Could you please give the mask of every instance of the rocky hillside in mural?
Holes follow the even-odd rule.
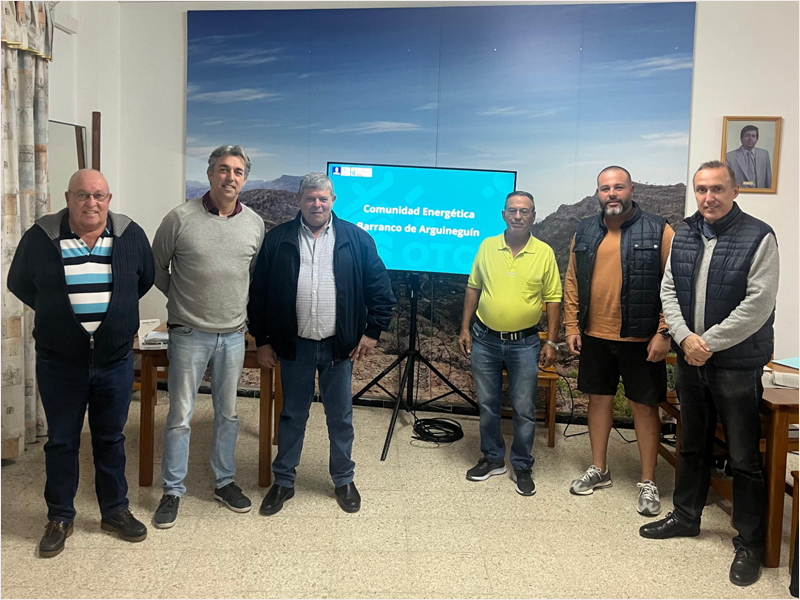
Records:
[[[265,181],[261,180],[247,181],[240,196],[242,203],[251,208],[263,218],[267,230],[279,224],[292,219],[296,216],[298,210],[296,192],[302,177],[298,176],[284,175],[274,181]],[[186,181],[186,187],[187,199],[202,197],[208,190],[208,184],[196,181]]]
[[[297,192],[302,176],[283,175],[277,179],[271,181],[257,180],[248,180],[243,187],[243,191],[256,190],[269,190]],[[186,199],[202,197],[209,188],[208,181],[187,180],[186,185]]]
[[[460,354],[457,344],[467,275],[421,274],[417,325],[419,348],[424,356],[461,391],[474,399],[474,388],[468,359]],[[353,390],[359,390],[384,369],[408,347],[410,308],[409,292],[410,277],[407,272],[391,271],[390,276],[394,293],[398,300],[398,311],[389,331],[384,334],[376,352],[356,365],[353,374]],[[553,247],[563,277],[568,262],[570,242],[582,218],[596,214],[598,209],[597,198],[593,194],[572,205],[564,205],[533,226],[532,233]],[[270,189],[247,189],[241,193],[241,201],[262,216],[268,229],[295,217],[297,213],[296,192],[300,178],[286,175],[267,184],[275,186]],[[684,210],[685,184],[663,186],[635,183],[635,197],[644,210],[664,216],[674,228],[682,222]],[[416,388],[419,402],[445,394],[450,390],[422,364],[416,372]],[[397,393],[400,371],[396,368],[380,383],[393,393]],[[564,355],[558,371],[571,376],[577,365]],[[386,393],[375,385],[366,396],[372,398],[386,397]],[[559,398],[559,410],[569,410],[568,398]],[[456,395],[450,395],[441,402],[463,402]]]
[[[544,241],[553,248],[562,276],[566,271],[569,258],[569,249],[572,238],[581,220],[598,212],[598,202],[596,196],[591,195],[572,205],[563,205],[544,219],[533,226],[531,231],[535,237]],[[674,230],[684,219],[684,207],[686,188],[685,184],[678,184],[665,186],[644,184],[634,182],[635,192],[635,199],[645,211],[660,215],[666,218]]]

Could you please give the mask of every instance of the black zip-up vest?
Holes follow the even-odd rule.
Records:
[[[747,279],[754,254],[766,235],[775,233],[769,225],[745,213],[734,203],[732,210],[724,217],[711,225],[718,238],[709,267],[705,309],[704,325],[706,330],[726,319],[746,296]],[[673,241],[670,262],[677,298],[685,321],[690,330],[695,331],[694,315],[695,309],[695,280],[696,270],[701,260],[704,246],[701,236],[701,215],[696,213],[684,221],[689,226],[678,228]],[[742,370],[758,369],[767,364],[773,352],[773,332],[774,308],[772,314],[757,332],[736,346],[713,354],[711,361],[716,366],[727,369]]]
[[[622,271],[622,286],[620,292],[621,320],[620,337],[650,337],[657,332],[661,313],[660,284],[662,276],[661,261],[661,244],[666,221],[663,217],[642,211],[638,204],[633,202],[634,212],[621,226],[620,247]],[[586,329],[589,311],[592,273],[598,248],[608,231],[601,213],[582,220],[576,233],[574,247],[579,303],[578,322],[582,331]]]

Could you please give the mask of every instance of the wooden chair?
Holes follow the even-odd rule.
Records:
[[[661,456],[670,464],[675,468],[675,481],[677,485],[679,465],[681,430],[680,407],[676,391],[667,389],[667,400],[659,405],[662,410],[675,419],[676,424],[675,445],[675,453],[662,441],[659,445],[658,451]],[[666,364],[675,366],[676,361],[676,356],[667,356],[666,360]]]

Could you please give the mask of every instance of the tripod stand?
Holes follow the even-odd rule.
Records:
[[[409,337],[408,348],[376,377],[352,397],[354,401],[361,397],[371,386],[376,385],[395,400],[393,412],[380,460],[385,461],[390,445],[401,403],[407,412],[411,412],[442,398],[454,393],[459,395],[470,404],[478,410],[478,405],[461,391],[434,367],[431,363],[417,348],[417,318],[418,298],[420,290],[419,273],[409,273],[410,318],[409,323]],[[413,372],[417,360],[423,364],[452,390],[422,403],[416,404],[414,400],[414,381]],[[399,367],[403,360],[406,360],[399,383],[399,389],[396,397],[379,382],[392,371],[395,367]],[[402,395],[405,387],[405,396]]]

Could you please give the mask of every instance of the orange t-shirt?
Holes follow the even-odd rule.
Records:
[[[609,340],[622,341],[647,341],[651,338],[620,337],[621,321],[620,297],[622,282],[622,271],[620,245],[622,230],[618,227],[609,227],[608,231],[598,248],[594,263],[591,284],[589,313],[585,333],[591,336]],[[572,250],[574,243],[574,236],[570,248],[570,260],[564,286],[566,335],[578,334],[578,293],[575,272],[575,256]],[[671,244],[674,233],[670,225],[665,225],[661,246],[661,269],[662,275],[669,256]],[[660,320],[659,329],[666,327],[662,313]]]

